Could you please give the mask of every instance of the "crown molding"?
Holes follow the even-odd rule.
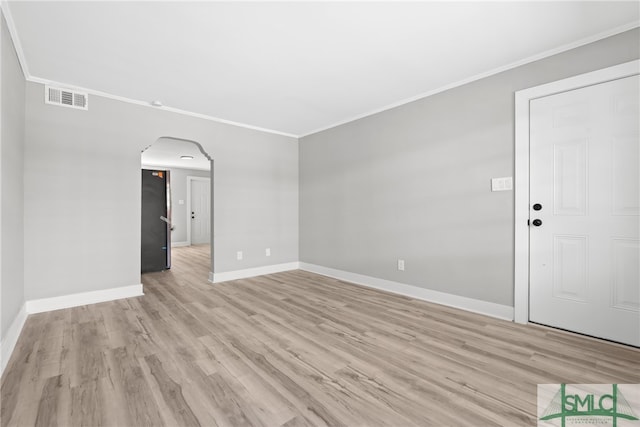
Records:
[[[491,70],[483,73],[477,74],[468,78],[449,84],[385,106],[380,108],[363,113],[301,135],[297,138],[303,138],[318,133],[352,122],[431,96],[475,81],[537,61],[588,44],[640,27],[640,21],[634,21],[629,23],[561,46]]]
[[[20,65],[24,75],[25,79],[28,79],[30,75],[27,64],[23,49],[19,39],[15,25],[10,10],[8,2],[5,0],[0,0],[0,8],[7,24],[8,30],[14,46],[18,59]]]
[[[92,95],[175,113],[247,129],[298,139],[312,135],[398,107],[493,75],[509,70],[594,42],[640,27],[640,21],[637,20],[564,45],[488,71],[393,103],[334,123],[303,134],[293,134],[219,118],[203,114],[166,106],[158,107],[151,106],[149,102],[129,98],[104,92],[55,81],[49,80],[31,75],[28,69],[26,60],[8,4],[7,0],[0,0],[0,9],[3,13],[22,69],[26,80],[35,83],[55,85],[86,92]]]
[[[148,102],[125,97],[117,95],[71,84],[50,80],[35,76],[30,76],[25,79],[30,82],[46,85],[50,85],[78,91],[85,92],[91,95],[119,101],[127,103],[146,107],[154,109],[188,116],[233,126],[292,138],[298,138],[298,135],[288,133],[270,129],[232,121],[203,114],[166,106],[157,107],[152,105]]]
[[[160,110],[202,119],[233,126],[297,139],[298,135],[224,119],[208,115],[166,106],[158,107],[153,106],[148,102],[125,97],[105,92],[57,81],[47,79],[32,75],[29,71],[26,59],[12,16],[8,2],[5,0],[0,0],[0,8],[5,18],[10,35],[14,45],[19,62],[26,80],[30,82],[46,85],[60,86],[69,89],[85,92],[92,95]]]

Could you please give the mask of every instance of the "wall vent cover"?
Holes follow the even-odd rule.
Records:
[[[45,86],[45,103],[79,109],[88,110],[88,94],[86,93],[73,90],[49,86]]]

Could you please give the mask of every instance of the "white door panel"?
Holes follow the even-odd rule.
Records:
[[[532,100],[530,106],[530,218],[542,220],[542,225],[530,227],[530,320],[536,322],[634,345],[640,346],[640,286],[639,215],[640,211],[639,132],[638,100],[640,92],[639,76],[625,78]],[[532,209],[535,204],[541,204],[541,210]]]
[[[612,144],[612,161],[613,177],[612,194],[613,198],[612,207],[612,215],[634,215],[636,216],[640,214],[640,180],[630,181],[628,177],[633,176],[634,172],[637,174],[637,160],[640,156],[640,153],[637,138],[632,135],[624,137],[614,137]]]
[[[210,183],[209,179],[193,179],[190,181],[191,227],[191,244],[205,244],[210,242],[210,205]]]
[[[636,284],[640,283],[640,271],[638,268],[637,261],[640,257],[640,245],[638,240],[626,239],[612,239],[612,259],[613,307],[617,309],[622,309],[636,311],[640,311],[640,287]]]

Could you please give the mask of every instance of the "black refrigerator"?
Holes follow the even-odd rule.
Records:
[[[142,234],[141,239],[141,273],[153,272],[165,270],[171,268],[171,253],[170,249],[171,239],[171,212],[169,171],[163,170],[154,170],[142,169],[142,202],[141,225]]]

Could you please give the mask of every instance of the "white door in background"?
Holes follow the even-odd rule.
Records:
[[[189,210],[187,219],[190,223],[188,229],[188,240],[190,244],[210,244],[211,206],[210,178],[188,177],[188,206]]]
[[[640,177],[639,168],[639,114],[640,78],[638,75],[531,100],[530,109],[530,321],[633,345],[640,346],[640,261],[639,238]]]

